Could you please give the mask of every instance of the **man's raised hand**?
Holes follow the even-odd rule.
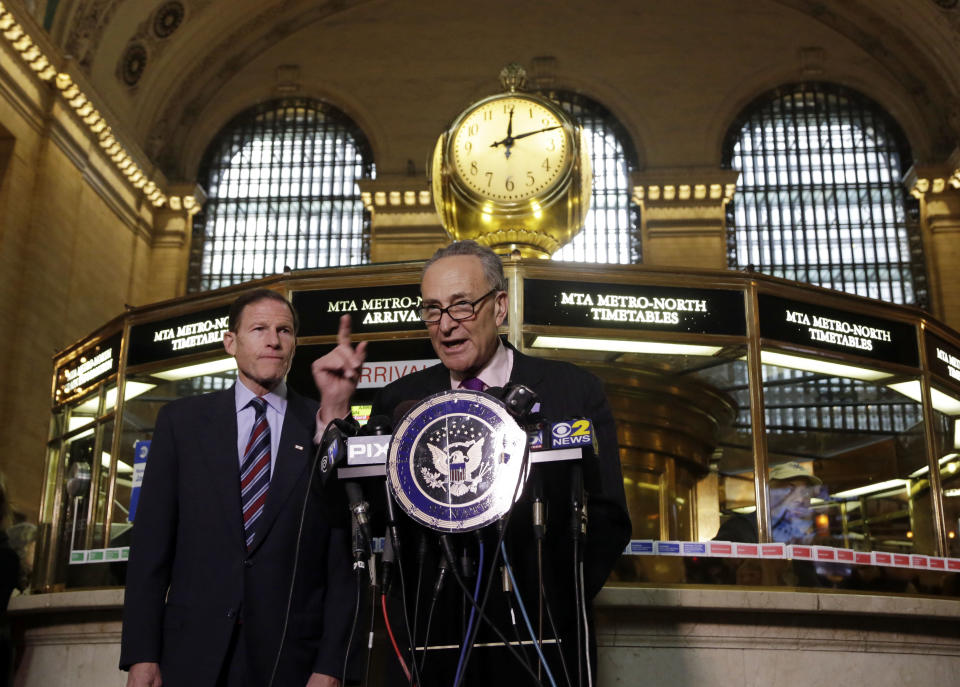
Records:
[[[312,373],[317,388],[321,396],[321,405],[320,418],[324,426],[334,419],[344,417],[349,413],[350,401],[359,381],[362,368],[366,355],[366,342],[360,342],[354,347],[351,340],[351,317],[345,314],[341,316],[337,338],[337,347],[312,363]]]

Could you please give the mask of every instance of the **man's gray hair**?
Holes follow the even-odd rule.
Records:
[[[457,256],[474,256],[480,259],[485,277],[490,287],[502,291],[507,291],[507,282],[503,269],[501,258],[489,247],[483,246],[472,240],[464,240],[454,242],[443,248],[437,250],[424,266],[422,276],[431,265],[442,258]]]

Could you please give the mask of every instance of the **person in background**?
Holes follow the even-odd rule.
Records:
[[[812,542],[815,532],[811,499],[823,482],[795,460],[774,466],[769,473],[769,495],[772,537],[773,541],[788,544],[808,544]],[[762,583],[764,568],[775,578],[774,582],[790,586],[815,587],[821,584],[813,561],[795,559],[791,561],[759,561],[746,559],[735,570],[735,583],[754,587]],[[755,543],[759,541],[756,513],[735,513],[722,524],[713,540],[720,541]],[[725,567],[728,562],[722,561],[719,566]]]
[[[31,590],[37,537],[37,526],[31,523],[23,521],[13,525],[6,530],[12,547],[16,552],[19,558],[20,570],[15,592],[17,591],[21,594],[29,594]]]
[[[798,462],[793,461],[774,466],[769,473],[769,491],[772,537],[775,542],[794,544],[810,543],[814,534],[811,500],[817,488],[822,485],[822,481],[807,470]],[[736,542],[755,543],[759,541],[756,513],[736,513],[721,525],[714,540]]]

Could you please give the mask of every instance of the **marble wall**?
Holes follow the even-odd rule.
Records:
[[[599,687],[629,686],[634,687],[773,687],[845,683],[875,687],[901,687],[955,684],[960,668],[960,600],[839,593],[713,589],[607,588],[602,591],[596,602],[599,655]],[[93,590],[14,598],[11,603],[16,638],[21,644],[21,654],[14,687],[47,687],[58,683],[82,687],[125,685],[125,675],[117,670],[122,590]]]

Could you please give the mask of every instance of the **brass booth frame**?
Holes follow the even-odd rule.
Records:
[[[718,365],[746,365],[746,383],[738,393],[749,405],[749,446],[739,449],[745,474],[766,475],[771,465],[761,352],[773,352],[870,369],[888,376],[883,383],[899,380],[919,381],[925,463],[930,497],[926,554],[949,555],[951,531],[946,518],[932,392],[960,399],[960,384],[931,362],[930,335],[960,350],[960,335],[922,311],[765,276],[738,272],[606,265],[592,266],[519,259],[506,261],[510,300],[508,319],[501,333],[522,352],[569,360],[592,370],[604,380],[617,423],[625,478],[657,479],[644,489],[657,492],[656,522],[645,538],[695,540],[708,534],[697,513],[697,484],[715,470],[720,445],[745,406],[723,390],[688,373]],[[130,353],[140,345],[131,339],[149,325],[203,313],[222,312],[240,292],[262,286],[291,297],[305,323],[298,338],[298,355],[321,350],[335,341],[336,297],[367,292],[413,298],[417,293],[422,262],[292,272],[210,292],[131,309],[54,357],[53,415],[45,469],[35,587],[48,592],[70,587],[65,572],[63,524],[70,513],[66,456],[70,440],[94,427],[94,457],[109,453],[109,463],[91,460],[86,509],[82,548],[110,549],[118,494],[118,466],[125,452],[124,427],[128,381],[169,369],[223,358],[222,347],[209,342],[179,354],[152,360],[144,353],[131,365]],[[763,310],[779,300],[803,308],[841,312],[891,325],[898,350],[885,357],[772,335],[769,318],[760,318]],[[559,307],[566,296],[550,291],[557,283],[570,290],[603,288],[608,295],[690,291],[709,305],[703,323],[690,325],[678,311],[679,325],[641,322],[596,319],[589,307]],[[421,322],[402,319],[364,325],[360,309],[355,320],[355,339],[375,342],[371,349],[403,346],[428,350],[426,332]],[[547,336],[617,342],[715,347],[712,356],[534,347],[538,338]],[[64,391],[68,369],[73,374],[108,342],[120,344],[108,373]],[[767,479],[752,479],[760,542],[772,540]],[[73,430],[65,425],[66,412],[95,393],[98,408],[91,422]],[[652,515],[630,498],[636,538],[644,538],[637,520]],[[736,313],[709,311],[719,298]],[[75,524],[70,533],[70,548],[79,550]],[[316,312],[319,301],[327,303],[327,312]],[[103,497],[95,490],[105,480]],[[111,408],[108,391],[116,400]]]

